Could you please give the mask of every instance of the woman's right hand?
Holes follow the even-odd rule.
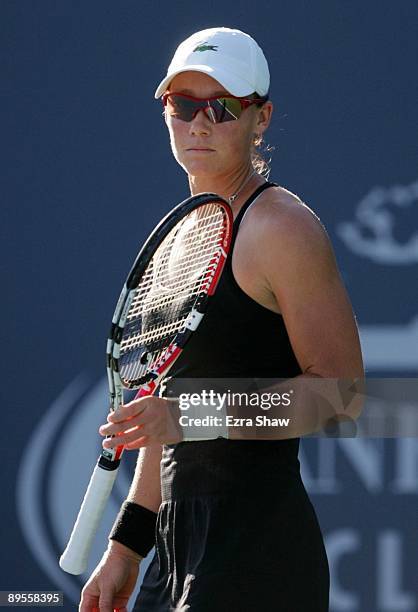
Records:
[[[79,612],[113,612],[117,610],[121,612],[127,612],[128,601],[135,587],[139,571],[139,565],[142,558],[129,548],[115,541],[111,540],[108,547],[101,560],[82,590]]]

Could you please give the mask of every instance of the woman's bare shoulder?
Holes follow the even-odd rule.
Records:
[[[248,215],[247,221],[254,229],[259,228],[261,232],[276,233],[285,234],[291,231],[293,235],[298,234],[321,234],[326,233],[324,226],[316,212],[309,206],[296,194],[281,186],[277,186],[265,190],[258,199],[255,205],[250,207],[246,216]]]

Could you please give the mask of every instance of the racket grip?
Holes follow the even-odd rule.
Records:
[[[117,462],[117,468],[110,470],[105,469],[97,464],[94,470],[83,501],[80,509],[67,546],[60,559],[59,564],[62,569],[68,573],[76,575],[83,573],[86,569],[89,555],[93,540],[104,512],[109,497],[118,471],[119,462]]]

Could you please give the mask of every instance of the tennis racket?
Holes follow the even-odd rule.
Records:
[[[139,389],[136,397],[151,395],[180,354],[202,319],[218,282],[230,247],[233,219],[229,204],[216,194],[204,193],[187,199],[172,210],[159,224],[148,238],[138,255],[124,285],[115,310],[107,346],[107,369],[111,409],[116,410],[123,402],[123,388]],[[112,449],[104,449],[95,468],[67,546],[60,559],[60,567],[68,573],[77,575],[85,571],[91,546],[115,480],[123,451],[123,445]]]

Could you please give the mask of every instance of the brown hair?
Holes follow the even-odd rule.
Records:
[[[271,169],[270,165],[273,152],[275,148],[265,143],[263,135],[254,134],[251,150],[251,159],[254,170],[261,175],[268,179]],[[255,105],[260,108],[268,99],[268,95],[264,96],[259,96],[256,92],[249,96],[251,98],[262,98],[263,102]]]
[[[263,176],[268,179],[271,169],[270,165],[271,161],[271,154],[275,148],[264,142],[263,135],[254,135],[251,151],[251,159],[253,167],[257,173]]]

